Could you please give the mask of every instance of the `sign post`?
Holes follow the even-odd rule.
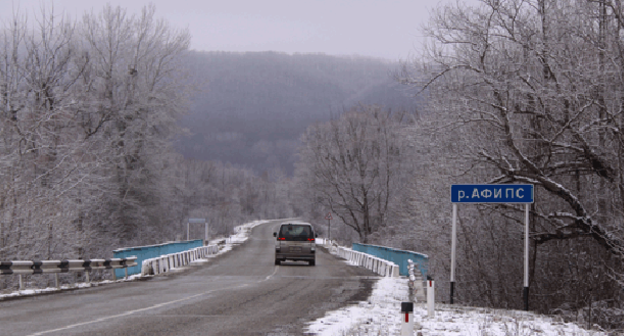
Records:
[[[455,269],[456,247],[456,233],[457,211],[457,204],[453,202],[452,207],[452,242],[451,253],[450,288],[450,304],[454,304],[454,295],[455,275],[454,273]]]
[[[187,241],[190,240],[190,224],[205,224],[205,239],[207,242],[208,238],[208,234],[209,228],[208,223],[206,218],[189,218],[187,224]]]
[[[453,203],[452,226],[451,264],[450,287],[450,303],[453,304],[454,300],[456,249],[456,232],[457,210],[457,203],[464,203],[479,204],[486,203],[506,203],[525,204],[525,227],[524,238],[525,242],[524,259],[524,285],[523,292],[524,310],[529,311],[528,299],[529,289],[529,205],[534,202],[534,186],[529,184],[478,184],[476,185],[451,185],[451,202]]]
[[[328,238],[331,242],[331,223],[332,217],[331,212],[328,212],[326,216],[325,217],[326,220],[328,220]]]

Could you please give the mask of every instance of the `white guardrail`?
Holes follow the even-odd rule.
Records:
[[[206,257],[204,256],[215,254],[219,252],[219,247],[216,245],[209,245],[207,246],[199,247],[189,250],[181,252],[164,255],[157,257],[144,260],[141,269],[141,276],[152,275],[156,275],[167,272],[175,268],[185,266],[193,261]]]
[[[332,254],[336,254],[340,257],[360,266],[368,269],[382,276],[389,277],[399,277],[399,266],[392,262],[361,252],[360,252],[334,244],[331,241],[325,240],[324,244]]]

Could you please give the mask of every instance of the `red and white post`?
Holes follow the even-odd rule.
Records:
[[[428,317],[432,319],[435,315],[435,309],[434,311],[435,303],[435,284],[434,280],[430,277],[428,275],[427,280],[427,299]]]
[[[402,323],[401,332],[401,336],[412,336],[414,327],[413,316],[413,302],[401,302],[401,317]]]

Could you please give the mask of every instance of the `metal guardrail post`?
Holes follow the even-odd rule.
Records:
[[[55,286],[58,290],[60,288],[59,281],[59,274],[57,273],[55,273]]]
[[[22,274],[20,274],[18,275],[19,279],[19,288],[20,290],[24,290],[24,288]]]

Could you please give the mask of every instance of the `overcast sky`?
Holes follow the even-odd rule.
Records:
[[[243,51],[318,52],[334,55],[360,55],[378,57],[394,60],[405,59],[416,54],[422,41],[421,27],[426,23],[429,11],[439,3],[450,3],[456,0],[251,0],[110,0],[111,5],[126,8],[129,13],[139,13],[142,7],[150,3],[156,4],[157,16],[167,19],[172,26],[189,29],[192,36],[191,48],[198,50]],[[79,17],[86,11],[99,11],[106,1],[79,0],[0,0],[0,19],[6,21],[16,9],[32,18],[37,12],[41,4],[53,4],[55,13],[64,13],[74,18]],[[479,0],[463,0],[468,3],[475,3]]]

